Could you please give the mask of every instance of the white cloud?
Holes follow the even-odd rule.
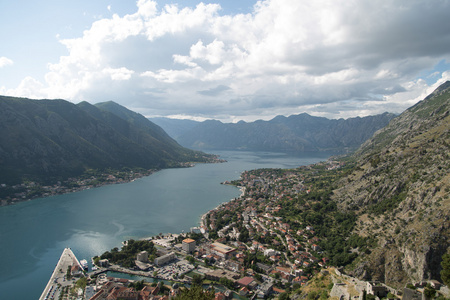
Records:
[[[2,88],[2,93],[6,94],[7,95],[20,97],[39,98],[45,98],[46,94],[44,90],[44,85],[40,82],[33,78],[28,76],[22,80],[18,87],[14,89],[8,89]]]
[[[134,71],[126,69],[127,68],[121,67],[123,68],[117,68],[115,69],[111,68],[107,68],[103,70],[103,74],[104,73],[110,76],[113,81],[120,80],[129,80],[134,72]]]
[[[49,65],[45,85],[33,84],[29,89],[37,89],[36,93],[75,101],[88,100],[95,102],[113,99],[126,106],[139,108],[145,114],[233,118],[249,116],[265,118],[275,113],[290,114],[306,111],[312,114],[340,117],[347,117],[387,111],[399,112],[417,101],[423,94],[432,89],[425,81],[417,79],[419,73],[433,68],[442,59],[450,60],[450,24],[447,20],[450,2],[442,0],[434,1],[418,0],[399,3],[390,1],[352,0],[330,1],[266,0],[255,2],[254,11],[248,14],[222,15],[220,5],[199,3],[196,7],[182,7],[178,5],[158,6],[157,2],[149,0],[138,0],[135,14],[122,16],[114,15],[97,21],[78,38],[61,40],[70,52],[56,63]]]
[[[6,57],[0,57],[0,68],[10,65],[14,64],[12,63],[14,62],[10,59]]]

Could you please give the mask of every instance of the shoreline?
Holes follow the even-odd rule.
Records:
[[[12,187],[12,188],[26,190],[15,194],[15,197],[10,197],[0,198],[0,207],[13,205],[22,202],[30,201],[35,199],[44,198],[60,195],[79,192],[90,189],[97,188],[109,185],[129,183],[141,178],[149,176],[163,169],[149,169],[141,172],[128,171],[126,178],[117,178],[116,176],[120,171],[109,173],[101,173],[102,178],[100,182],[98,177],[85,178],[81,177],[71,178],[63,182],[52,185],[45,186],[32,182],[27,186],[23,183]],[[70,187],[69,186],[75,184],[79,185]]]
[[[192,162],[180,163],[180,165],[161,169],[147,169],[124,171],[115,170],[111,172],[102,172],[96,175],[91,175],[88,179],[86,174],[78,177],[69,178],[62,182],[59,181],[55,184],[45,186],[35,182],[22,183],[11,186],[4,184],[0,185],[0,189],[12,189],[8,196],[0,199],[0,207],[12,205],[22,202],[30,201],[36,199],[78,192],[85,190],[109,185],[118,184],[129,183],[141,178],[149,176],[157,172],[165,169],[182,168],[189,168],[201,163],[222,163],[227,161],[225,160],[217,158],[216,159],[208,162]]]
[[[236,199],[238,199],[242,198],[245,194],[245,187],[241,186],[239,187],[235,186],[241,191],[241,193],[238,197],[231,199],[228,201],[220,204],[214,208],[208,211],[200,216],[200,227],[205,227],[206,229],[206,225],[204,222],[206,218],[207,215],[214,211],[218,209],[225,203],[227,203]]]

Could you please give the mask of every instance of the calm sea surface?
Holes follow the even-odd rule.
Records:
[[[326,160],[330,154],[321,153],[303,154],[299,156],[277,153],[258,152],[216,151],[228,163],[216,164],[200,164],[192,168],[162,170],[152,175],[127,184],[111,185],[79,192],[34,200],[0,208],[0,299],[38,299],[42,292],[64,248],[70,247],[78,259],[88,259],[120,245],[122,241],[132,238],[137,239],[163,233],[179,233],[199,224],[200,216],[217,205],[239,196],[240,192],[237,188],[220,184],[221,181],[238,179],[241,171],[262,168],[291,168],[316,162]]]

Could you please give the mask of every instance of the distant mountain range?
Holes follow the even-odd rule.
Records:
[[[50,183],[82,174],[88,169],[157,168],[167,168],[190,162],[204,162],[211,159],[210,155],[187,149],[181,146],[161,129],[143,116],[113,102],[107,102],[94,105],[84,102],[76,105],[64,100],[35,100],[0,96],[0,175],[0,184],[14,184],[26,181],[36,181],[40,183]]]
[[[304,113],[297,115],[292,115],[288,117],[278,116],[269,121],[257,121],[248,123],[243,121],[236,123],[224,123],[214,120],[209,120],[201,122],[163,118],[150,118],[151,121],[160,126],[172,137],[185,147],[204,150],[224,149],[231,150],[247,150],[291,152],[328,151],[341,153],[355,150],[378,130],[386,126],[396,115],[389,113],[372,116],[333,120],[321,117],[315,117]]]

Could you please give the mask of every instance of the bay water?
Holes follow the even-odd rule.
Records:
[[[153,236],[162,233],[177,233],[186,232],[199,224],[201,215],[223,203],[241,195],[239,189],[232,186],[219,184],[224,181],[238,179],[242,171],[260,168],[292,168],[325,160],[332,154],[328,153],[305,153],[296,155],[279,153],[236,151],[214,151],[228,162],[216,164],[199,164],[191,168],[166,169],[129,183],[110,185],[69,194],[31,200],[0,208],[0,299],[38,299],[42,292],[64,248],[70,247],[79,260],[91,258],[115,247],[120,247],[122,242],[131,238],[136,239]]]

